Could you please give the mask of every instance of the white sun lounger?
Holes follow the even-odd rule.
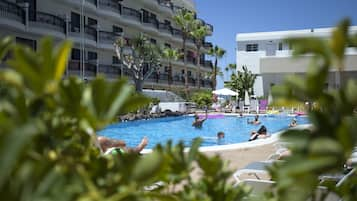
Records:
[[[237,170],[233,175],[237,183],[238,183],[242,180],[241,179],[240,177],[245,174],[252,175],[253,175],[258,179],[260,179],[259,175],[262,174],[266,175],[268,174],[268,170],[267,172],[266,167],[271,166],[274,161],[272,160],[268,161],[265,161],[253,162],[249,164],[242,169]]]

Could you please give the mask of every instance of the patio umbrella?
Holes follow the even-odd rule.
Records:
[[[222,89],[216,90],[212,92],[213,94],[225,96],[234,96],[238,95],[238,93],[226,88],[224,88]]]
[[[245,91],[244,104],[245,106],[249,106],[250,104],[250,100],[249,95],[247,90]]]

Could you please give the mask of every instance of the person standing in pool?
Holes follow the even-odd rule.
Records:
[[[194,116],[194,122],[192,124],[193,127],[198,128],[202,128],[203,123],[208,117],[208,111],[206,110],[205,114],[205,118],[201,119],[199,117],[196,113]]]
[[[253,121],[249,121],[249,119],[247,119],[247,123],[250,124],[257,125],[261,123],[259,120],[259,115],[256,115],[254,120]]]

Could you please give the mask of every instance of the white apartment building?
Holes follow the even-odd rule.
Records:
[[[184,8],[195,11],[194,3],[190,0],[0,0],[0,37],[11,35],[15,38],[17,43],[25,44],[35,49],[39,46],[39,39],[45,36],[52,36],[57,43],[64,40],[72,40],[74,44],[66,73],[68,75],[77,75],[90,80],[98,74],[105,74],[108,79],[115,78],[130,74],[121,65],[115,53],[113,44],[117,37],[123,35],[129,44],[131,38],[144,34],[149,38],[151,42],[163,46],[181,49],[182,45],[182,33],[173,21],[173,17],[178,9]],[[144,84],[144,88],[166,89],[168,85],[168,67],[164,62],[160,70],[152,74]],[[187,43],[188,49],[186,53],[190,87],[196,87],[197,69],[195,51],[195,45],[193,39],[189,39]],[[184,64],[182,59],[173,63],[173,85],[177,87],[184,87]],[[213,44],[204,41],[201,57],[201,71],[203,75],[212,71],[212,62],[206,59],[205,53]],[[201,77],[201,86],[205,88],[211,88],[211,80]],[[211,34],[213,31],[213,27],[201,20],[211,28]]]
[[[284,39],[291,37],[316,37],[327,38],[331,35],[332,28],[320,28],[316,29],[295,30],[283,31],[248,33],[240,33],[236,35],[237,48],[236,49],[236,58],[237,70],[242,70],[242,66],[246,65],[249,70],[258,75],[254,87],[255,96],[267,96],[269,92],[271,84],[279,84],[283,83],[284,79],[287,75],[294,74],[304,76],[310,61],[310,57],[306,56],[296,59],[291,57],[291,51],[288,44],[284,43]],[[347,48],[346,53],[346,59],[345,68],[341,78],[341,83],[350,78],[357,78],[357,50],[352,48]],[[340,79],[336,75],[336,68],[332,68],[330,72],[328,83],[325,83],[327,87],[335,87],[336,79]],[[357,26],[352,26],[350,29],[351,33],[357,33]]]

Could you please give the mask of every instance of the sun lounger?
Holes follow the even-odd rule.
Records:
[[[268,172],[266,168],[272,165],[274,161],[275,160],[271,160],[269,161],[264,161],[254,162],[249,164],[242,169],[237,170],[233,175],[233,176],[238,184],[241,180],[241,176],[244,175],[253,175],[258,179],[260,179],[260,176],[264,175],[268,175]]]

